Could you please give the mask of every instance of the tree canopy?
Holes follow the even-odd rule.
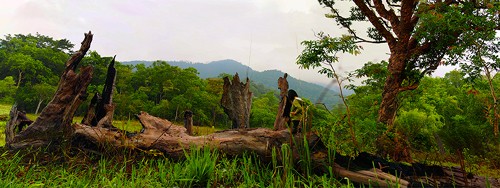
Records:
[[[334,19],[340,27],[346,29],[353,43],[387,43],[390,51],[390,56],[387,67],[389,73],[386,78],[382,95],[382,100],[380,106],[378,120],[383,123],[392,124],[395,118],[398,107],[397,97],[400,92],[417,89],[421,78],[431,73],[441,64],[457,64],[456,57],[461,57],[470,50],[471,43],[481,38],[485,40],[491,40],[496,38],[495,33],[499,28],[500,19],[498,15],[500,10],[499,2],[491,1],[457,1],[451,0],[425,1],[403,0],[391,0],[387,1],[377,0],[370,1],[358,0],[348,1],[354,3],[347,14],[339,8],[345,7],[346,2],[331,0],[319,0],[320,4],[330,9],[331,13],[327,17]],[[365,28],[366,33],[355,30],[367,22],[372,26]],[[483,54],[492,54],[495,50],[489,48],[483,48]],[[324,40],[321,36],[319,40]],[[307,52],[306,48],[303,54]]]

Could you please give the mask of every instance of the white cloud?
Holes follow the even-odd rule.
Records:
[[[302,49],[300,41],[315,39],[314,34],[321,31],[335,35],[341,34],[334,22],[324,17],[328,10],[323,8],[314,0],[186,0],[150,1],[116,0],[105,1],[23,0],[2,2],[5,11],[0,11],[1,35],[21,33],[39,33],[57,38],[66,38],[78,45],[83,38],[83,33],[90,30],[95,34],[92,49],[105,56],[117,55],[118,61],[135,60],[186,60],[196,62],[206,62],[224,59],[235,59],[257,70],[279,69],[306,81],[328,83],[325,77],[313,71],[299,70],[294,61]],[[378,61],[387,58],[387,45],[365,46],[363,54],[357,57],[347,56],[341,59],[342,63],[339,67],[344,71],[354,70],[367,61],[374,60]]]

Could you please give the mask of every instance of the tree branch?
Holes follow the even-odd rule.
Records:
[[[413,90],[417,89],[419,85],[418,81],[417,83],[415,83],[411,85],[403,87],[401,87],[398,89],[400,92],[404,91]]]
[[[392,33],[388,31],[386,27],[380,22],[378,17],[376,15],[363,1],[364,0],[354,0],[355,3],[365,15],[368,19],[374,26],[377,30],[386,40],[389,44],[389,46],[391,46],[395,45],[397,41],[396,40],[392,34]]]
[[[374,4],[375,4],[375,8],[379,15],[384,18],[390,21],[392,26],[397,27],[399,24],[399,20],[398,18],[392,9],[388,11],[389,10],[386,10],[384,5],[381,0],[373,0]]]

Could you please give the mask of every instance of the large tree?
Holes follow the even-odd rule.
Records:
[[[341,2],[337,0],[319,0],[320,4],[330,9],[331,13],[326,16],[334,19],[338,25],[347,30],[354,43],[387,43],[390,51],[389,63],[387,67],[389,72],[384,85],[378,120],[383,123],[392,124],[394,120],[398,106],[397,97],[400,92],[417,89],[420,80],[424,75],[432,73],[442,63],[444,58],[456,57],[452,55],[465,52],[453,48],[470,43],[478,33],[495,31],[499,29],[499,10],[500,5],[498,1],[440,0],[351,0],[354,4],[347,15],[345,10],[340,10],[341,6],[345,6],[347,2]],[[372,27],[366,28],[366,35],[356,30],[365,26],[367,21]],[[445,61],[452,63],[457,61]]]

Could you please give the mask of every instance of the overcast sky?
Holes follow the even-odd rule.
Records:
[[[286,72],[295,77],[306,81],[318,83],[326,83],[330,81],[315,71],[300,70],[295,63],[296,58],[303,48],[300,44],[301,41],[315,39],[315,33],[322,31],[334,36],[340,36],[343,31],[338,29],[333,20],[323,17],[328,11],[315,0],[141,0],[108,0],[104,1],[92,0],[0,0],[2,6],[0,10],[0,35],[38,33],[59,39],[66,38],[76,45],[78,49],[84,32],[92,31],[94,38],[91,48],[103,56],[117,55],[117,61],[142,60],[183,60],[202,63],[226,59],[233,59],[258,71],[276,69]],[[388,59],[388,49],[386,44],[365,46],[360,56],[343,55],[337,67],[341,72],[351,71],[362,66],[367,61],[378,61]]]

